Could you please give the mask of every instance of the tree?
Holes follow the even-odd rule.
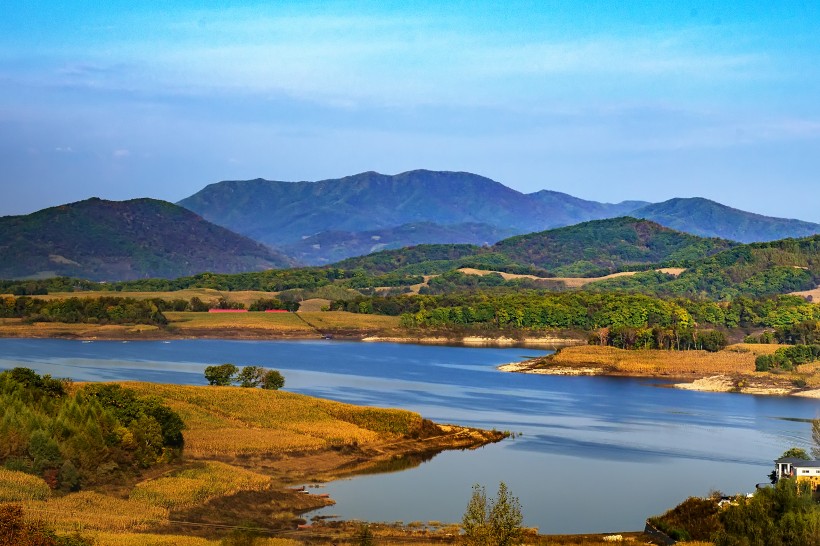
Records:
[[[239,383],[241,387],[248,388],[254,388],[258,386],[262,380],[265,370],[258,366],[244,366],[236,379]]]
[[[812,454],[815,459],[820,459],[820,418],[812,420],[812,437],[814,445],[811,450]]]
[[[285,378],[278,370],[266,370],[261,377],[261,388],[268,390],[278,390],[284,387],[285,383]]]
[[[786,451],[782,454],[781,458],[793,458],[807,460],[811,460],[811,458],[805,450],[800,448],[792,447]]]
[[[215,366],[209,366],[205,368],[204,373],[206,379],[210,385],[223,386],[229,386],[233,380],[239,369],[233,364],[227,363]]]
[[[465,533],[463,542],[468,545],[482,546],[489,544],[489,536],[488,515],[486,493],[484,488],[478,484],[474,484],[472,494],[466,510],[462,520],[462,526]]]
[[[522,532],[522,525],[523,519],[519,499],[511,495],[505,483],[500,481],[497,497],[488,504],[484,488],[477,484],[473,486],[473,492],[462,520],[462,525],[465,533],[463,539],[464,543],[474,546],[509,546],[520,543]]]
[[[355,543],[360,546],[374,546],[374,539],[373,534],[368,525],[365,524],[360,526],[355,536]]]

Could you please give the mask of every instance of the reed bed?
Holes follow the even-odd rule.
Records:
[[[51,495],[51,490],[44,480],[36,476],[17,471],[0,468],[0,502],[13,502],[35,500],[43,501],[49,499]]]
[[[271,485],[270,477],[213,460],[196,466],[178,471],[170,475],[138,483],[129,495],[131,499],[145,502],[151,505],[172,510],[190,508],[201,505],[214,498],[232,495],[241,491],[261,491],[270,489]]]
[[[117,498],[89,491],[82,491],[61,497],[54,497],[45,501],[27,501],[21,503],[26,514],[41,520],[59,532],[67,532],[91,530],[124,532],[148,530],[167,523],[169,514],[167,509],[155,506],[139,500]]]

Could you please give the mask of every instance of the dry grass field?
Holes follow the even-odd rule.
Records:
[[[36,476],[17,471],[9,470],[0,467],[0,502],[11,502],[35,500],[39,500],[43,501],[49,499],[51,495],[51,490],[44,480]]]
[[[90,530],[121,532],[147,530],[167,523],[169,516],[167,509],[151,505],[143,501],[124,499],[91,491],[81,491],[60,497],[56,497],[43,501],[28,501],[20,503],[26,514],[40,519],[59,532],[71,532],[78,529],[83,531]]]
[[[120,533],[98,532],[87,534],[90,538],[94,539],[98,545],[103,546],[218,546],[225,543],[218,540],[211,540],[199,537],[170,534],[134,533]],[[252,545],[257,546],[297,546],[303,543],[291,539],[275,538],[256,538]]]
[[[533,275],[519,274],[514,274],[503,272],[470,268],[462,268],[458,271],[470,275],[479,275],[483,276],[492,273],[499,273],[505,280],[518,279],[525,279],[538,280],[548,282],[561,282],[568,288],[580,288],[591,283],[618,277],[635,275],[635,272],[621,272],[599,277],[565,277],[541,278]],[[682,268],[662,268],[655,271],[670,274],[676,276],[680,275],[686,269]]]
[[[159,327],[148,325],[108,325],[74,324],[50,322],[25,323],[22,319],[10,318],[1,318],[0,323],[0,337],[22,337],[45,338],[73,337],[86,338],[98,337],[103,338],[128,338],[157,335],[160,331]]]
[[[702,351],[623,350],[612,347],[590,346],[565,347],[551,358],[551,364],[562,366],[589,366],[603,368],[610,372],[632,375],[666,375],[671,376],[708,375],[742,373],[754,373],[756,353],[745,345],[732,346],[722,351],[714,353]],[[778,346],[756,345],[755,350],[773,352]]]
[[[210,461],[197,464],[192,467],[177,471],[169,475],[141,482],[137,484],[130,494],[130,499],[142,501],[151,505],[172,510],[191,508],[205,503],[214,498],[232,495],[241,491],[261,491],[270,489],[272,485],[271,477],[216,461]]]
[[[300,312],[299,315],[306,321],[320,330],[368,331],[393,329],[399,327],[400,318],[392,316],[363,314],[340,311],[335,311],[331,312]]]
[[[238,313],[212,313],[172,312],[164,312],[169,322],[169,328],[183,334],[187,332],[200,332],[213,329],[213,334],[217,335],[219,330],[253,330],[270,335],[314,336],[317,332],[293,313],[268,313],[260,312]]]
[[[366,444],[393,439],[417,429],[421,424],[421,416],[415,413],[399,410],[359,407],[287,392],[233,387],[205,387],[151,384],[145,383],[126,383],[125,385],[141,394],[159,396],[182,417],[188,428],[184,431],[186,455],[200,458],[222,456],[277,454],[317,450],[332,446]]]

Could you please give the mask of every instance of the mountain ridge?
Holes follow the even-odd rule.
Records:
[[[499,239],[485,241],[491,245],[508,233],[527,234],[589,221],[628,215],[645,218],[682,232],[743,242],[805,236],[820,232],[820,224],[747,213],[704,198],[677,198],[660,203],[630,200],[619,203],[601,203],[546,189],[531,193],[522,193],[489,178],[467,172],[413,170],[392,176],[370,171],[335,179],[315,181],[286,182],[261,179],[217,182],[178,202],[210,221],[279,249],[298,247],[306,238],[338,238],[338,232],[346,232],[355,238],[362,238],[361,232],[390,231],[404,225],[425,223],[436,224],[443,237],[437,243],[472,243],[476,240],[469,231],[460,232],[447,226],[483,224],[499,231]],[[366,245],[351,245],[349,253],[337,245],[328,254],[321,249],[299,251],[306,264],[321,265],[360,252]],[[430,243],[430,239],[403,239],[408,244]]]

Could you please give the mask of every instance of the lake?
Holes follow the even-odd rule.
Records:
[[[460,521],[475,482],[485,485],[491,497],[502,480],[521,501],[526,525],[537,526],[544,533],[612,532],[642,529],[645,517],[665,511],[689,496],[703,496],[714,490],[732,493],[753,491],[755,484],[766,480],[776,457],[791,446],[809,448],[811,419],[819,416],[820,404],[812,399],[695,392],[658,387],[656,381],[619,378],[523,375],[496,371],[496,366],[547,353],[529,348],[475,348],[330,341],[258,341],[186,340],[138,342],[0,339],[0,369],[20,366],[79,381],[134,380],[184,384],[204,384],[203,367],[226,362],[279,369],[286,378],[286,390],[353,403],[414,410],[435,421],[516,432],[518,437],[472,451],[444,452],[417,468],[332,482],[324,488],[338,503],[322,513],[373,521]]]

